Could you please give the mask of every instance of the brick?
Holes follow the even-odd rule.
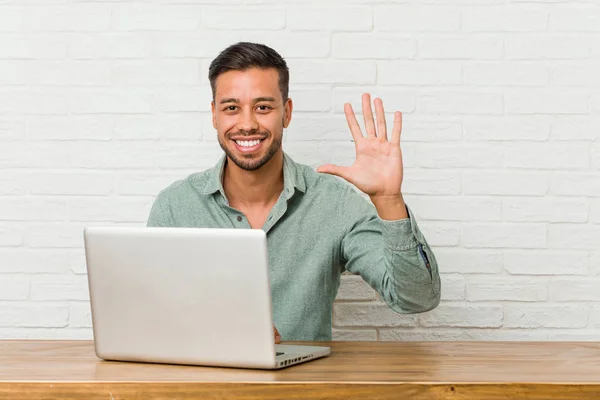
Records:
[[[30,277],[24,274],[10,275],[0,274],[0,288],[3,288],[0,292],[0,301],[7,300],[27,300],[29,296],[30,284]]]
[[[183,114],[161,115],[142,115],[122,116],[117,118],[115,124],[115,135],[121,140],[150,140],[157,139],[180,140],[191,140],[196,141],[201,139],[203,135],[203,125],[204,121],[210,119],[210,114],[204,113],[181,113]]]
[[[366,60],[356,61],[323,61],[301,60],[293,59],[288,62],[290,73],[290,80],[291,84],[341,84],[364,85],[375,84],[376,78],[376,66],[374,62]]]
[[[507,36],[505,39],[505,50],[507,59],[522,60],[560,60],[587,59],[590,55],[590,44],[586,37],[576,36],[550,35],[546,34],[542,36],[530,35]]]
[[[508,114],[588,114],[590,107],[589,100],[589,94],[579,91],[556,90],[520,89],[517,91],[513,91],[506,94],[506,110]]]
[[[469,142],[478,141],[547,141],[550,133],[550,123],[546,118],[529,115],[527,116],[506,116],[466,117],[463,121],[463,126],[465,137]]]
[[[548,281],[544,278],[533,277],[522,278],[524,277],[502,278],[470,278],[467,283],[466,294],[468,301],[528,301],[533,302],[546,300],[548,296],[548,289],[547,291]]]
[[[600,252],[594,251],[590,254],[590,268],[589,270],[591,275],[596,276],[600,276]]]
[[[146,58],[151,56],[153,51],[153,41],[151,37],[146,34],[132,33],[101,33],[71,34],[66,38],[67,52],[70,58],[75,59],[91,60],[118,59],[131,59]],[[160,53],[159,56],[164,56]]]
[[[500,37],[486,36],[478,37],[450,35],[444,36],[424,37],[418,39],[418,49],[419,56],[423,59],[431,59],[492,60],[501,59],[503,56],[503,42]]]
[[[117,173],[116,184],[116,193],[119,195],[125,195],[144,196],[149,195],[154,196],[158,194],[160,190],[165,188],[172,183],[185,178],[185,174],[179,173],[168,173],[162,172],[154,173],[141,171],[137,172],[123,172],[125,171]]]
[[[335,341],[377,341],[377,331],[373,329],[335,329],[335,327],[332,331],[332,339]]]
[[[455,301],[464,300],[465,298],[466,283],[465,278],[461,276],[447,275],[442,275],[441,280],[441,301]]]
[[[438,143],[443,142],[457,142],[462,140],[462,122],[455,120],[445,120],[442,118],[429,119],[425,117],[417,117],[406,113],[403,117],[403,121],[401,139],[402,142],[434,142]],[[390,115],[390,122],[393,127],[393,117]]]
[[[280,31],[277,35],[273,35],[272,32],[262,31],[248,31],[243,34],[244,40],[258,43],[262,43],[276,50],[284,59],[297,58],[326,58],[330,56],[331,52],[331,35],[326,32],[310,32],[306,31],[300,32]]]
[[[563,65],[557,65],[552,68],[552,72],[550,82],[551,85],[562,86],[582,86],[587,87],[600,85],[600,78],[597,73],[600,68],[600,63],[593,63],[590,61],[586,61],[585,64]]]
[[[504,99],[503,95],[499,93],[479,92],[456,92],[432,91],[417,97],[417,110],[419,113],[432,114],[452,115],[459,114],[488,114],[492,115],[504,113]]]
[[[593,328],[600,328],[600,306],[596,306],[591,309],[590,317],[589,326]],[[598,332],[596,332],[596,339],[591,339],[597,341],[598,336]]]
[[[502,210],[503,220],[513,222],[587,222],[588,218],[589,203],[587,199],[583,198],[561,197],[548,197],[544,198],[502,198]]]
[[[139,198],[124,198],[123,197],[106,199],[98,198],[81,198],[69,201],[69,221],[102,222],[106,221],[123,222],[139,222],[144,223],[147,219],[153,200],[145,197]]]
[[[81,248],[83,245],[83,231],[85,226],[83,224],[65,223],[58,223],[49,222],[43,223],[30,224],[27,229],[27,238],[26,236],[27,245],[32,248]]]
[[[458,246],[460,239],[460,228],[455,223],[439,222],[429,222],[425,221],[419,224],[422,232],[431,246]]]
[[[193,143],[193,142],[177,144],[171,143],[163,143],[161,142],[157,144],[156,161],[158,167],[172,169],[187,168],[201,170],[212,167],[220,159],[223,153],[222,149],[217,145],[205,143]]]
[[[410,37],[400,37],[397,35],[374,33],[346,33],[344,34],[334,34],[332,40],[333,57],[339,59],[414,59],[417,52],[417,45],[415,39]]]
[[[587,324],[589,310],[581,305],[573,306],[566,306],[554,304],[539,304],[534,305],[514,304],[515,305],[505,306],[503,327],[508,328],[584,328]]]
[[[475,274],[499,274],[502,270],[502,255],[501,251],[452,248],[438,248],[434,250],[437,261],[444,273]]]
[[[45,116],[32,116],[27,118],[27,136],[28,140],[43,141],[87,140],[100,141],[107,141],[113,139],[114,119],[110,116],[77,116],[73,115],[65,116],[56,116],[49,115]]]
[[[69,327],[74,328],[92,328],[92,323],[90,303],[86,302],[74,302],[69,305]]]
[[[460,26],[460,11],[458,8],[438,6],[425,6],[400,5],[396,6],[382,6],[374,7],[374,27],[376,31],[393,31],[416,32],[455,32],[459,30]]]
[[[396,89],[373,87],[366,87],[356,88],[343,87],[333,89],[333,108],[335,113],[344,113],[344,104],[348,102],[352,104],[353,109],[362,128],[364,128],[364,120],[362,116],[362,93],[368,93],[371,95],[372,109],[375,114],[374,100],[381,97],[386,115],[387,126],[390,133],[393,126],[393,112],[397,110],[405,113],[409,113],[415,110],[415,97],[414,93],[407,91],[399,91]],[[345,116],[339,116],[347,125]]]
[[[13,198],[0,198],[0,220],[11,221],[60,221],[66,219],[66,201],[62,199],[26,197],[15,197]]]
[[[470,195],[492,195],[539,196],[547,194],[548,189],[548,175],[543,173],[515,171],[513,172],[498,172],[487,171],[483,172],[465,172],[463,175],[463,193]]]
[[[97,31],[104,31],[109,30],[110,26],[111,12],[111,6],[107,4],[95,3],[88,3],[86,4],[74,4],[45,7],[28,7],[24,17],[24,22],[23,26],[26,31],[34,32]]]
[[[31,300],[37,301],[89,300],[87,276],[67,275],[36,275],[32,277],[31,288]]]
[[[69,149],[69,159],[72,166],[80,168],[92,168],[96,169],[113,168],[123,168],[132,169],[153,168],[156,164],[156,143],[151,141],[144,142],[138,141],[136,142],[92,142],[74,143]]]
[[[58,37],[55,35],[46,34],[42,35],[29,36],[19,35],[4,35],[0,36],[0,59],[18,59],[29,60],[34,59],[38,60],[43,59],[61,59],[65,57],[67,52],[67,47],[63,37]]]
[[[112,89],[98,89],[73,92],[69,97],[69,109],[72,114],[113,114],[148,113],[152,112],[152,108],[153,95],[150,91],[130,89],[110,88]]]
[[[548,19],[549,11],[544,8],[517,6],[504,6],[477,7],[466,8],[462,14],[462,29],[467,32],[527,32],[546,31],[548,24]]]
[[[13,119],[9,118],[4,120],[0,119],[0,141],[21,141],[25,139],[25,121],[21,120]]]
[[[474,328],[450,329],[434,329],[430,328],[424,329],[415,329],[401,328],[383,329],[379,330],[379,337],[381,341],[414,341],[418,342],[425,341],[540,341],[547,340],[548,334],[546,331],[541,331],[526,329],[514,329],[484,328],[472,327]]]
[[[283,29],[286,24],[286,16],[285,9],[280,7],[272,7],[266,8],[258,6],[251,6],[235,7],[207,7],[202,10],[202,28],[226,29],[229,30],[235,29],[244,30],[276,30]]]
[[[28,166],[29,153],[28,149],[20,142],[5,142],[1,148],[0,146],[0,168],[14,168],[19,167],[23,168]]]
[[[589,258],[587,252],[563,251],[546,251],[542,252],[534,251],[516,251],[511,250],[503,252],[503,261],[504,269],[509,273],[513,275],[586,275],[590,264]]]
[[[163,32],[152,39],[155,48],[156,56],[163,58],[214,58],[221,51],[230,45],[239,41],[243,38],[239,32],[221,32],[217,35],[209,31],[204,32]],[[147,38],[143,34],[142,38]]]
[[[359,276],[346,275],[342,276],[336,300],[375,300],[376,296],[376,292]]]
[[[199,61],[195,60],[149,60],[139,61],[121,61],[112,64],[112,83],[121,86],[143,86],[166,85],[200,85],[202,75]]]
[[[137,3],[133,4],[119,4],[114,6],[112,18],[112,29],[119,31],[191,31],[195,30],[201,26],[201,11],[199,7],[183,5],[160,5],[152,4]]]
[[[0,247],[17,247],[23,245],[24,242],[25,230],[24,228],[5,223],[0,221]]]
[[[548,225],[548,243],[550,248],[555,249],[563,249],[567,250],[580,249],[584,249],[593,250],[598,248],[598,243],[600,243],[600,225],[565,224],[555,225]]]
[[[25,159],[29,168],[48,169],[56,169],[69,168],[71,165],[69,157],[69,147],[63,143],[57,141],[53,142],[33,142],[28,147]],[[27,185],[30,186],[31,179],[36,180],[37,172],[29,174],[28,175]]]
[[[587,196],[600,197],[600,178],[597,173],[591,172],[572,172],[570,173],[557,173],[552,176],[550,180],[550,190],[549,194],[557,195],[576,196]]]
[[[11,114],[66,114],[68,110],[67,96],[60,91],[51,89],[35,89],[31,88],[23,89],[10,89],[0,88],[0,113]]]
[[[24,8],[18,7],[2,6],[0,14],[0,32],[16,32],[20,31],[23,25]]]
[[[444,195],[455,195],[460,193],[460,176],[458,172],[440,171],[432,171],[428,169],[413,169],[404,172],[402,187],[403,194]]]
[[[57,304],[34,302],[5,302],[0,304],[0,327],[32,328],[36,327],[56,327],[58,328],[67,326],[68,320],[68,306],[62,303]]]
[[[562,170],[577,169],[588,169],[590,164],[589,151],[589,145],[585,144],[543,143],[517,143],[513,144],[507,143],[505,146],[505,166],[509,167],[541,170],[546,169],[558,169]]]
[[[209,86],[205,86],[191,87],[187,86],[182,88],[175,87],[167,89],[162,89],[155,92],[153,99],[154,107],[159,110],[165,112],[209,112],[211,108],[212,94]]]
[[[109,195],[112,191],[114,178],[112,173],[85,173],[75,172],[71,173],[53,172],[41,172],[28,176],[28,185],[30,194],[47,195]]]
[[[108,86],[111,82],[111,68],[109,64],[86,61],[30,61],[27,65],[27,71],[29,78],[29,83],[33,85],[40,86]]]
[[[371,8],[358,6],[326,6],[322,5],[318,7],[304,6],[291,6],[287,7],[286,22],[286,28],[295,31],[309,30],[328,31],[371,31],[373,25]]]
[[[452,221],[500,221],[502,216],[500,199],[481,198],[475,197],[443,196],[417,196],[411,204],[419,219],[429,220]]]
[[[504,163],[503,161],[505,156],[503,147],[497,145],[480,143],[481,144],[439,144],[427,143],[425,144],[419,144],[417,148],[417,166],[425,168],[467,168],[471,167],[484,168],[494,168]]]
[[[591,158],[591,167],[597,170],[600,170],[600,146],[597,142],[593,147],[592,149]]]
[[[0,60],[0,86],[19,86],[26,85],[28,81],[27,61],[19,60]]]
[[[474,224],[464,225],[462,229],[461,246],[468,248],[521,248],[525,249],[530,248],[534,249],[538,248],[546,248],[548,240],[547,235],[547,227],[543,224],[528,224],[520,223],[518,224]]]
[[[69,268],[73,265],[71,258],[71,251],[66,251],[63,249],[58,250],[38,249],[33,249],[22,247],[17,247],[13,248],[8,248],[0,249],[0,259],[5,260],[11,260],[8,262],[3,262],[0,266],[0,273],[11,273],[18,274],[23,273],[28,274],[45,273],[43,274],[62,273],[69,272]]]
[[[587,115],[588,116],[559,116],[553,119],[551,123],[551,138],[553,141],[592,140],[600,139],[600,118]]]
[[[290,90],[289,96],[293,102],[293,110],[294,114],[290,128],[295,125],[298,118],[302,118],[306,115],[300,115],[297,113],[310,112],[321,112],[330,111],[332,106],[332,90],[328,87],[319,86],[317,87],[296,87]],[[330,116],[323,116],[316,114],[315,116],[326,118]]]
[[[600,224],[600,199],[591,199],[590,202],[590,222],[598,224]]]
[[[25,178],[25,174],[21,171],[2,171],[0,168],[0,195],[24,195],[27,191],[27,187]]]
[[[600,32],[600,26],[598,22],[600,19],[600,10],[594,6],[582,6],[580,5],[576,7],[569,7],[565,6],[561,7],[555,7],[550,14],[549,23],[549,28],[551,31],[576,32]]]
[[[408,314],[399,314],[392,310],[388,305],[381,303],[338,303],[334,305],[334,313],[333,324],[337,327],[383,326],[381,327],[398,326],[414,326],[416,323],[416,316]]]
[[[574,341],[578,342],[591,341],[597,342],[600,334],[597,329],[581,330],[566,329],[564,330],[553,330],[549,331],[549,335],[548,339],[551,341]]]
[[[570,278],[571,279],[556,278],[552,279],[549,286],[550,294],[550,300],[559,302],[562,301],[579,301],[583,302],[588,301],[600,302],[600,290],[597,289],[600,287],[600,279],[592,279],[587,277],[578,279]]]
[[[485,86],[544,86],[548,84],[550,73],[545,65],[537,63],[516,62],[506,63],[477,62],[466,64],[463,70],[463,81],[466,85]]]
[[[460,62],[452,61],[413,61],[409,62],[399,61],[378,61],[378,73],[377,80],[379,84],[384,85],[459,85],[462,80],[462,66]]]
[[[461,328],[476,327],[500,327],[502,323],[503,313],[501,306],[493,305],[456,305],[442,304],[435,309],[419,316],[419,322],[422,327],[457,327]]]

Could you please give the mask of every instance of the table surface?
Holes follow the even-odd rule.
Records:
[[[108,399],[124,398],[135,390],[147,390],[146,398],[169,398],[165,393],[180,389],[180,397],[185,398],[184,393],[197,395],[205,390],[215,393],[227,389],[233,398],[234,385],[240,385],[239,398],[272,398],[263,391],[275,386],[279,389],[306,390],[307,398],[311,398],[309,387],[331,390],[338,389],[341,398],[345,389],[354,388],[343,396],[359,398],[362,389],[382,394],[373,398],[394,398],[384,396],[385,392],[395,385],[395,391],[389,393],[397,396],[400,387],[421,394],[423,398],[443,398],[434,396],[450,392],[458,399],[467,398],[476,389],[490,394],[529,393],[536,399],[536,394],[558,395],[544,398],[583,398],[587,396],[600,396],[600,342],[305,342],[289,342],[285,344],[305,344],[331,346],[331,356],[277,371],[115,362],[102,361],[95,356],[92,341],[0,341],[0,398],[8,393],[18,400],[20,393],[34,399],[36,393],[41,397],[44,390],[64,390],[64,398],[105,389],[110,392],[110,397],[98,397]],[[150,395],[152,391],[161,389],[164,397]]]

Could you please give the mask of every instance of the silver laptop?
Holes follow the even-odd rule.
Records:
[[[89,227],[84,230],[84,238],[96,356],[102,359],[111,360],[268,369],[278,369],[329,355],[331,348],[318,346],[275,345],[274,341],[266,233],[257,229],[229,229],[129,227]]]

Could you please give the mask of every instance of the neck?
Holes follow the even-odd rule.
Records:
[[[241,204],[250,207],[265,206],[277,201],[284,187],[283,174],[283,152],[279,151],[267,163],[257,170],[253,171],[247,171],[238,167],[236,164],[227,159],[224,172],[223,187],[226,195],[230,203]]]

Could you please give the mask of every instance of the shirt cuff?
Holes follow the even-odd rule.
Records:
[[[417,228],[414,216],[411,210],[407,207],[409,218],[397,220],[384,220],[379,218],[381,224],[384,243],[389,250],[396,251],[401,251],[411,249],[417,247],[419,242],[418,241],[415,234],[418,228]]]

